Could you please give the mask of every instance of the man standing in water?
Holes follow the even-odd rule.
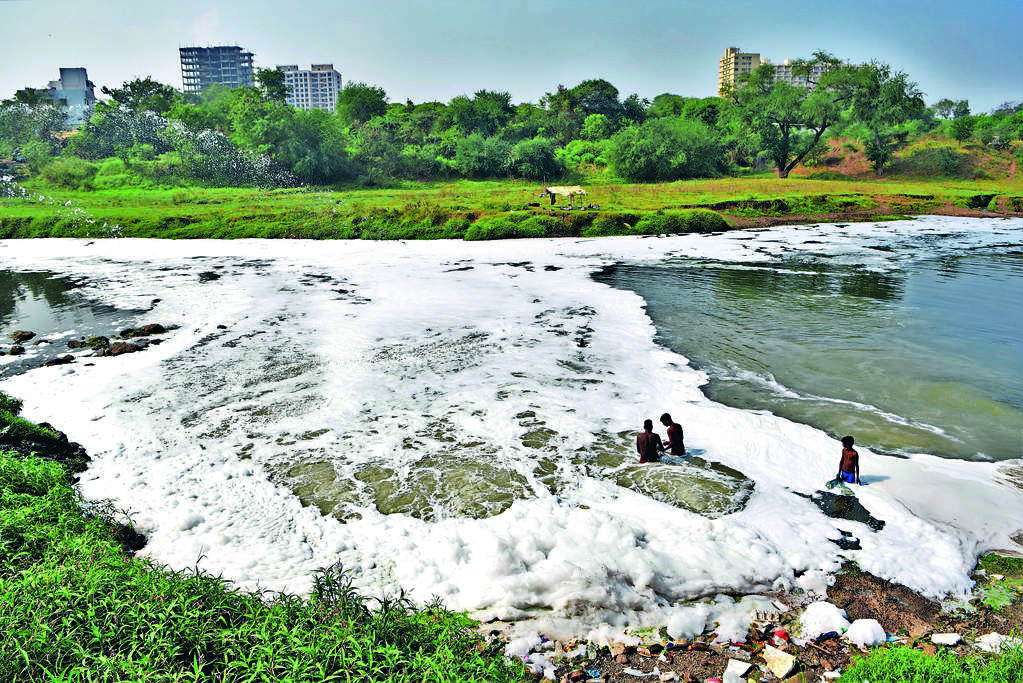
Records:
[[[684,439],[683,430],[680,424],[674,422],[669,413],[664,413],[660,418],[661,424],[667,427],[667,433],[670,451],[671,455],[678,456],[684,456],[686,451],[684,444]]]
[[[854,440],[852,436],[844,436],[841,440],[843,445],[840,462],[839,471],[836,478],[841,480],[846,483],[853,483],[860,484],[858,457],[858,452],[853,448]]]
[[[644,431],[637,436],[636,447],[640,456],[639,463],[655,462],[660,459],[660,453],[666,451],[659,435],[653,432],[653,425],[652,420],[646,419],[643,424]]]

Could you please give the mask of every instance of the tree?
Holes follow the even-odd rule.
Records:
[[[779,177],[786,178],[792,169],[818,147],[825,132],[840,119],[843,104],[851,98],[856,67],[841,66],[836,58],[825,52],[817,52],[810,60],[797,60],[793,69],[794,75],[806,77],[813,88],[795,86],[784,81],[775,82],[775,68],[769,64],[762,65],[749,74],[745,74],[731,94],[743,114],[745,123],[759,135],[761,145],[775,163]],[[827,70],[817,83],[809,80],[815,66],[825,66]]]
[[[144,79],[136,79],[124,82],[120,88],[109,88],[105,86],[101,88],[102,92],[110,97],[115,106],[122,106],[134,111],[151,111],[161,115],[166,114],[175,103],[177,92],[174,88],[156,81],[149,76]],[[96,109],[102,109],[102,105]]]
[[[920,89],[903,71],[893,72],[889,65],[875,62],[857,69],[850,74],[854,83],[851,109],[854,119],[862,123],[869,132],[869,136],[865,141],[865,154],[877,174],[881,175],[884,167],[893,158],[896,145],[905,135],[899,135],[898,126],[921,114],[925,108]]]
[[[563,173],[564,168],[555,154],[556,144],[551,140],[544,138],[536,138],[528,140],[522,140],[511,149],[508,164],[509,171],[513,176],[537,180],[558,177]]]
[[[284,72],[278,69],[273,69],[261,68],[256,70],[255,79],[264,98],[268,100],[281,103],[285,103],[289,92],[289,88],[286,83],[286,77]]]
[[[359,82],[349,82],[338,95],[336,110],[338,118],[346,125],[351,125],[355,123],[364,123],[375,117],[385,115],[387,108],[387,97],[384,89]]]
[[[612,124],[616,124],[622,119],[622,106],[619,100],[619,90],[609,82],[603,79],[591,79],[582,82],[571,89],[572,109],[578,113],[581,119],[593,114],[603,114]]]
[[[606,116],[602,114],[591,114],[584,121],[580,135],[582,139],[591,141],[602,140],[610,137],[611,133],[611,125]]]
[[[952,137],[961,145],[971,137],[976,123],[976,117],[968,115],[955,118],[951,121],[949,130]]]
[[[688,99],[680,95],[669,93],[662,93],[653,99],[646,112],[649,117],[681,116],[687,100]]]
[[[615,172],[630,181],[668,181],[688,178],[714,176],[722,170],[723,160],[721,149],[710,128],[700,121],[687,120],[679,117],[650,119],[641,125],[628,127],[620,131],[611,140],[608,154],[610,163]]]
[[[471,99],[465,96],[458,96],[451,100],[448,107],[454,125],[464,135],[479,134],[485,137],[491,137],[497,135],[515,112],[510,103],[511,95],[507,92],[478,90]]]
[[[458,172],[465,176],[478,178],[491,177],[502,175],[506,169],[509,155],[509,145],[498,138],[486,138],[479,134],[473,134],[458,141],[453,165]]]

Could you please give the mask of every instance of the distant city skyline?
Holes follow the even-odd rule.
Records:
[[[535,101],[561,83],[569,87],[589,78],[606,78],[622,91],[650,98],[664,92],[703,97],[717,94],[718,61],[725,47],[735,46],[780,60],[807,56],[822,48],[849,62],[882,61],[908,73],[920,85],[929,104],[942,98],[969,99],[974,111],[986,111],[1007,100],[1023,101],[1023,52],[1018,47],[1023,5],[1019,0],[978,0],[972,3],[864,0],[827,8],[808,0],[750,2],[743,0],[712,6],[700,2],[655,0],[629,5],[602,0],[556,3],[521,0],[496,5],[468,0],[436,0],[428,4],[381,0],[372,4],[319,0],[296,3],[282,13],[280,3],[263,1],[227,2],[184,0],[167,6],[133,6],[89,0],[0,0],[0,99],[10,98],[18,88],[45,86],[59,67],[86,67],[97,86],[117,86],[131,78],[148,76],[181,89],[179,46],[238,45],[255,54],[256,67],[273,68],[279,64],[334,63],[349,81],[364,81],[384,88],[392,102],[445,100],[483,88],[510,91],[514,101]]]

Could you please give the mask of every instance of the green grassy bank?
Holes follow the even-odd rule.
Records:
[[[451,183],[407,183],[384,189],[308,188],[265,190],[250,188],[195,188],[75,190],[47,184],[40,177],[26,181],[24,197],[0,198],[0,238],[73,237],[388,239],[482,239],[703,232],[786,222],[873,220],[916,214],[993,211],[1008,215],[1023,215],[1023,178],[961,181],[779,179],[768,175],[747,177],[646,184],[616,184],[599,177],[586,186],[585,202],[599,209],[564,211],[538,196],[541,186],[521,181],[466,181]]]
[[[194,571],[175,572],[146,559],[133,558],[120,543],[119,526],[111,521],[110,508],[83,500],[72,486],[67,469],[57,462],[5,452],[0,445],[0,681],[518,681],[522,669],[506,663],[498,647],[485,645],[470,619],[435,605],[419,608],[401,596],[376,604],[359,595],[342,572],[328,569],[317,574],[314,592],[308,598],[239,590],[220,578]],[[0,393],[0,432],[10,426],[31,431],[14,416],[19,404]]]
[[[943,650],[933,655],[905,646],[887,646],[872,651],[869,656],[860,658],[839,678],[839,683],[1016,683],[1023,680],[1023,647],[1007,648],[997,655],[977,655],[965,657]]]

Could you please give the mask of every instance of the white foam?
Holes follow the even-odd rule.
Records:
[[[887,525],[877,534],[857,523],[828,519],[805,497],[832,476],[838,445],[821,431],[767,414],[728,408],[708,401],[698,389],[706,377],[657,344],[640,297],[594,282],[588,274],[611,261],[648,262],[681,256],[749,261],[788,252],[814,236],[827,243],[807,246],[845,261],[881,268],[907,256],[864,249],[868,243],[908,244],[935,230],[945,233],[940,249],[966,248],[1020,239],[1023,221],[967,221],[933,218],[896,223],[812,227],[726,235],[499,242],[382,242],[73,240],[0,242],[0,266],[39,268],[90,279],[89,295],[130,308],[163,299],[145,322],[180,323],[164,344],[130,356],[96,359],[94,367],[42,368],[3,382],[3,389],[24,399],[26,417],[53,422],[85,445],[95,459],[81,481],[86,496],[110,498],[131,511],[150,540],[144,552],[178,569],[200,565],[246,586],[306,592],[314,570],[341,560],[364,590],[379,594],[405,587],[419,600],[441,595],[447,605],[487,619],[524,620],[519,629],[569,636],[586,634],[601,623],[620,631],[671,625],[681,635],[696,629],[697,617],[678,614],[689,601],[796,586],[799,575],[819,578],[852,557],[862,568],[934,596],[966,593],[975,554],[991,547],[1012,547],[1023,518],[1023,493],[1000,480],[1007,465],[942,460],[934,457],[886,458],[861,449],[862,469],[890,477],[856,491],[861,502]],[[326,462],[355,487],[360,467],[392,468],[399,479],[415,476],[418,458],[449,456],[453,444],[476,443],[486,460],[524,481],[521,498],[498,515],[475,520],[439,511],[436,522],[377,511],[370,502],[338,519],[322,515],[267,478],[302,463]],[[567,456],[602,432],[615,434],[668,409],[686,427],[687,443],[753,479],[757,487],[744,510],[712,520],[626,490]],[[518,415],[529,411],[556,433],[549,445],[561,485],[553,494],[535,472],[539,451],[523,443]],[[855,532],[863,550],[844,552],[831,542],[838,526]],[[704,623],[728,632],[741,628],[742,619],[707,613]],[[197,274],[217,267],[221,279],[201,283]]]

